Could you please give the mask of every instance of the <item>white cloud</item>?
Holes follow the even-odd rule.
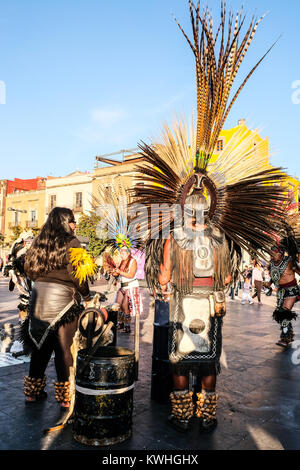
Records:
[[[146,115],[153,115],[165,113],[166,111],[170,111],[174,110],[174,105],[176,105],[180,102],[182,102],[185,96],[185,92],[183,92],[173,96],[167,101],[163,102],[156,106],[146,109],[144,113]]]
[[[113,137],[113,140],[119,140],[115,137],[120,133],[115,129],[122,128],[128,118],[128,114],[125,110],[121,109],[94,108],[89,113],[89,118],[87,123],[75,132],[72,132],[72,134],[77,136],[82,140],[89,143],[96,142],[102,142]]]
[[[98,108],[91,111],[90,115],[92,122],[99,124],[102,126],[108,127],[122,120],[123,119],[128,117],[127,113],[123,110],[121,109],[117,109],[113,110],[113,109]]]

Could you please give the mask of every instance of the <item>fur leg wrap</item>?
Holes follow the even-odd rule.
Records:
[[[42,378],[33,378],[25,375],[24,380],[24,392],[25,396],[32,397],[38,397],[43,391],[46,385],[46,375]]]
[[[129,314],[124,314],[123,316],[124,322],[125,324],[129,324],[130,326],[131,320],[131,315]]]
[[[71,398],[70,389],[70,382],[60,382],[54,381],[55,397],[58,403],[63,403],[70,402],[72,397]]]
[[[121,311],[119,311],[118,314],[118,321],[119,323],[123,323],[124,321],[124,313]]]
[[[194,409],[193,396],[193,392],[189,392],[187,389],[182,391],[175,391],[170,394],[170,398],[172,409],[172,416],[179,421],[188,422],[193,415]]]
[[[196,416],[208,422],[216,419],[217,404],[219,396],[214,392],[201,391],[203,392],[197,394],[196,410],[195,412]]]
[[[288,309],[280,308],[276,308],[276,309],[273,313],[273,318],[277,323],[281,323],[285,320],[289,321],[296,320],[297,318],[297,314],[294,312]]]
[[[284,320],[281,324],[281,334],[280,339],[287,344],[288,344],[294,341],[294,334],[293,327],[290,321],[286,320]]]
[[[118,328],[119,330],[123,330],[124,328],[124,312],[120,311],[118,313]]]
[[[124,332],[126,333],[130,333],[131,329],[130,330],[131,320],[131,315],[129,314],[124,314]]]

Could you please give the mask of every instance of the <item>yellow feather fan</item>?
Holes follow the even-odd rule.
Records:
[[[85,249],[81,248],[70,248],[70,261],[73,266],[73,271],[75,278],[79,280],[80,285],[95,273],[97,269],[97,266],[94,261],[92,257]]]

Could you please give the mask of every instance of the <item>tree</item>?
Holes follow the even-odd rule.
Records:
[[[35,227],[34,226],[31,230],[33,234],[34,237],[37,237],[39,234],[41,230],[40,228]]]
[[[104,250],[106,246],[105,241],[98,238],[97,235],[97,226],[102,218],[93,213],[89,215],[83,214],[80,218],[78,222],[76,233],[78,236],[87,237],[89,240],[89,251],[93,257],[98,257]]]
[[[13,226],[11,230],[12,230],[13,234],[11,237],[11,238],[13,242],[18,239],[23,230],[21,226],[19,225],[15,225],[17,226]]]

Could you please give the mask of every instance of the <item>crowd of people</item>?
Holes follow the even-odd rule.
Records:
[[[249,266],[245,264],[242,270],[241,270],[235,286],[231,287],[228,295],[231,300],[240,300],[242,305],[248,304],[249,305],[253,305],[256,298],[258,305],[262,305],[262,294],[268,297],[272,296],[272,294],[276,294],[277,288],[271,281],[269,266],[268,264],[263,265],[262,263],[257,260],[253,259],[251,265]],[[297,283],[300,285],[300,277],[296,272]]]

